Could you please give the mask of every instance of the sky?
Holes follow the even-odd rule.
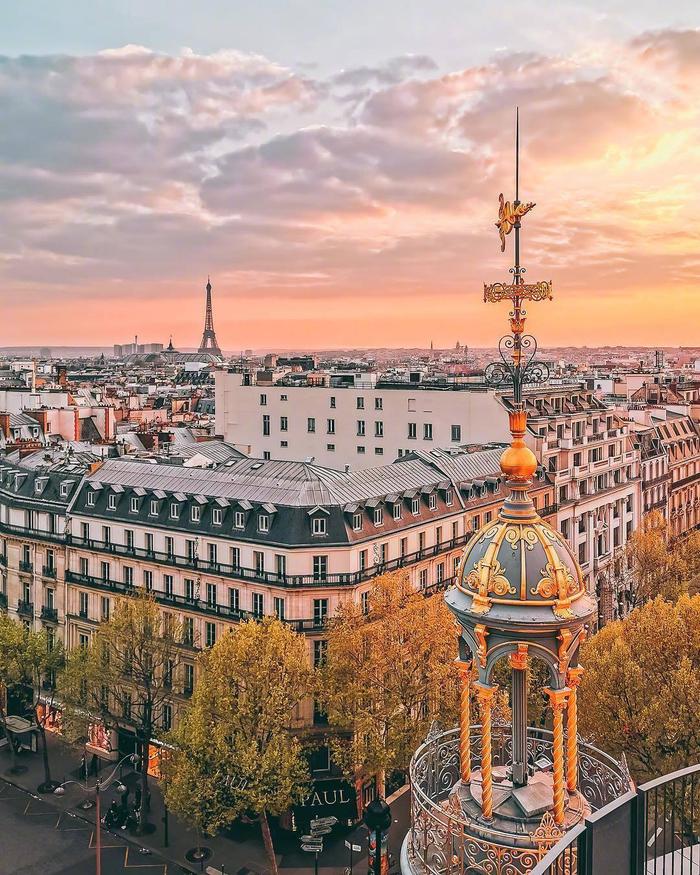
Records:
[[[532,305],[529,326],[543,345],[700,345],[700,234],[696,206],[700,197],[700,14],[696,0],[522,0],[491,5],[453,0],[258,0],[254,3],[231,0],[61,0],[27,0],[4,6],[0,48],[0,345],[109,344],[133,339],[197,346],[202,333],[205,279],[213,283],[215,329],[222,348],[298,348],[493,345],[506,326],[507,306],[482,303],[483,283],[507,279],[513,240],[502,255],[495,226],[499,192],[512,199],[515,106],[521,115],[521,198],[538,204],[523,221],[522,258],[529,280],[552,279],[555,301]]]

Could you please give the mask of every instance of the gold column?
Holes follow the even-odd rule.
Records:
[[[497,690],[495,686],[491,687],[475,683],[474,688],[479,704],[481,719],[482,746],[481,751],[482,795],[482,814],[487,819],[492,819],[493,813],[493,789],[492,766],[492,739],[491,735],[492,711],[493,704]]]
[[[584,669],[581,667],[569,669],[566,676],[567,684],[570,689],[570,693],[567,708],[567,788],[569,792],[576,792],[577,788],[578,757],[577,706],[577,689],[580,684]]]
[[[460,778],[465,783],[469,783],[471,776],[471,760],[470,737],[471,715],[470,710],[471,672],[472,662],[458,661],[461,682],[460,699]]]
[[[555,823],[559,826],[563,826],[565,818],[564,789],[564,764],[563,711],[566,706],[569,694],[569,689],[554,690],[549,688],[544,690],[548,695],[553,714],[553,811]]]

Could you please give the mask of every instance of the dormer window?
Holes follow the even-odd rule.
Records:
[[[150,505],[150,515],[155,516],[157,516],[159,512],[158,501],[156,500],[151,500]]]
[[[267,514],[258,514],[258,531],[264,533],[269,532],[269,525],[270,519]]]
[[[112,493],[113,494],[109,494],[108,499],[108,510],[115,510],[116,508],[116,495]]]
[[[170,519],[178,519],[180,510],[178,503],[174,502],[170,504]]]
[[[222,522],[222,512],[220,508],[212,508],[212,525],[220,526]]]
[[[245,516],[244,512],[240,511],[236,511],[234,514],[234,527],[238,529],[245,529]]]
[[[448,489],[445,493],[445,502],[446,506],[451,506],[453,503],[453,491],[452,489]]]
[[[68,484],[64,483],[61,483],[60,488],[60,496],[65,498],[68,494]]]
[[[402,514],[401,504],[398,502],[396,502],[393,507],[393,520],[397,521],[401,520]]]
[[[353,531],[358,532],[362,530],[363,524],[363,515],[361,511],[358,511],[353,514],[352,523],[353,527]]]
[[[131,497],[130,502],[130,513],[138,513],[139,507],[139,500],[135,497]]]
[[[413,515],[418,515],[420,510],[420,501],[418,497],[413,497],[411,504],[411,511]]]
[[[325,517],[317,517],[312,519],[312,534],[318,536],[322,536],[327,534],[327,521]]]
[[[191,507],[191,512],[190,519],[191,517],[191,522],[196,523],[200,521],[200,507],[195,505]]]
[[[87,494],[87,501],[86,499],[87,506],[92,507],[96,506],[95,505],[95,493],[91,491],[90,490]]]
[[[35,481],[35,493],[39,494],[42,490],[42,483],[40,480],[36,480],[38,481]]]
[[[374,526],[383,526],[383,511],[381,507],[374,508]]]
[[[429,509],[431,510],[435,510],[437,506],[437,500],[435,494],[430,494],[429,497]]]

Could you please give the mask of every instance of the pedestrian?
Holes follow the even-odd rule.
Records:
[[[135,789],[134,806],[136,811],[140,811],[142,796],[142,790],[139,784]]]
[[[145,802],[145,807],[147,812],[150,812],[151,808],[151,792],[149,788],[146,789]]]
[[[90,765],[90,773],[97,776],[99,772],[99,765],[100,761],[97,754],[93,754]]]
[[[127,810],[128,808],[129,793],[130,793],[128,786],[124,785],[125,787],[124,791],[121,796],[121,805],[124,810]]]
[[[85,753],[81,754],[80,770],[80,774],[82,778],[86,781],[88,776],[87,770]]]

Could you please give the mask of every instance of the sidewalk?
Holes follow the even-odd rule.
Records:
[[[220,872],[224,866],[226,875],[264,875],[268,870],[268,863],[258,825],[238,824],[225,833],[203,839],[202,844],[212,851],[204,866],[187,862],[185,854],[199,844],[196,832],[169,814],[168,843],[165,847],[164,815],[165,811],[159,781],[149,778],[151,798],[150,822],[156,830],[144,836],[129,835],[128,831],[118,831],[122,837],[137,846],[150,848],[179,867],[175,872]],[[353,870],[360,875],[366,870],[366,830],[361,826],[347,834],[341,833],[328,836],[319,859],[319,875],[342,875],[348,865],[349,852],[344,844],[345,838],[363,847],[363,853],[354,855]],[[47,734],[52,778],[57,781],[77,781],[86,784],[79,771],[83,747],[67,745],[61,738]],[[11,759],[8,751],[0,751],[0,779],[35,794],[44,777],[41,753],[22,753],[17,760],[27,770],[17,775],[10,774]],[[278,865],[288,875],[309,871],[314,865],[313,855],[302,851],[297,836],[283,832],[274,836]],[[71,809],[91,823],[95,822],[95,807],[84,810],[79,807],[87,795],[78,785],[69,784],[64,796],[40,795],[43,800],[59,809]],[[406,824],[409,794],[404,794],[392,806],[393,829],[390,833],[390,846],[397,859]],[[125,762],[121,779],[133,793],[138,777],[129,764]],[[117,795],[112,786],[105,786],[101,795],[103,813]],[[103,781],[114,771],[114,764],[105,764],[99,773]],[[95,777],[90,775],[87,786],[94,787]],[[118,770],[114,780],[121,777]]]

